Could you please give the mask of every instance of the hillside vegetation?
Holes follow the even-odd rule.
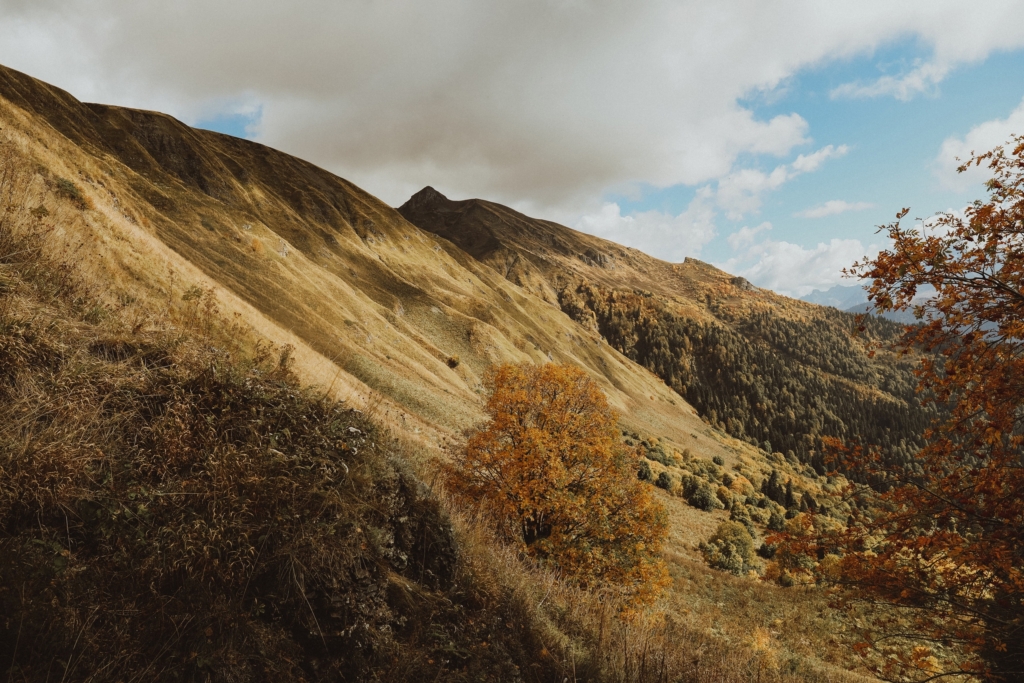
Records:
[[[785,317],[770,308],[737,313],[726,306],[710,305],[713,320],[702,321],[676,313],[664,302],[646,292],[606,290],[585,282],[559,292],[563,309],[578,321],[593,321],[610,344],[666,381],[713,425],[768,452],[779,451],[810,465],[821,475],[834,466],[826,462],[821,446],[821,437],[851,438],[880,447],[893,460],[906,463],[920,447],[922,436],[934,413],[923,409],[917,399],[913,360],[888,353],[878,358],[870,358],[866,343],[890,343],[896,339],[903,326],[872,316],[858,323],[864,328],[856,338],[858,322],[855,316],[824,307],[798,319]]]
[[[10,227],[17,215],[7,211],[0,226],[0,615],[0,667],[11,680],[130,680],[145,676],[161,680],[365,680],[373,675],[420,681],[456,669],[463,680],[514,678],[541,650],[528,623],[509,628],[518,616],[480,591],[460,563],[453,531],[437,501],[402,462],[399,444],[359,413],[298,385],[291,372],[290,348],[238,346],[241,330],[228,328],[201,290],[190,290],[160,317],[144,317],[128,303],[113,309],[102,304],[71,264],[44,257],[42,227],[20,236]],[[549,658],[533,678],[555,678]]]
[[[674,314],[706,324],[727,324],[706,303],[710,291],[741,313],[767,304],[787,319],[815,310],[753,290],[700,263],[670,264],[539,221],[518,232],[539,250],[528,253],[482,240],[476,252],[422,229],[369,194],[310,164],[257,144],[185,126],[165,115],[87,103],[17,72],[0,68],[1,186],[0,361],[0,570],[3,574],[0,664],[11,680],[206,680],[325,679],[589,681],[855,681],[862,662],[852,654],[845,621],[814,586],[781,588],[741,572],[709,570],[699,544],[737,539],[715,531],[732,516],[758,545],[768,527],[810,505],[843,518],[842,478],[818,476],[806,463],[766,449],[750,429],[730,437],[728,415],[704,420],[675,388],[602,337],[594,310],[575,312],[559,298],[583,281],[618,292],[650,291]],[[420,481],[436,481],[436,462],[462,446],[462,432],[483,422],[488,367],[508,363],[550,363],[580,367],[621,417],[616,434],[648,456],[638,470],[668,514],[662,554],[673,581],[654,608],[623,621],[616,596],[574,584],[495,541],[484,521],[490,511],[455,504]],[[491,218],[513,215],[498,205],[473,204]]]
[[[551,222],[530,218],[505,207],[481,200],[452,201],[427,187],[399,209],[410,221],[449,240],[512,281],[552,301],[579,324],[600,334],[609,345],[656,375],[690,403],[709,424],[768,453],[780,452],[823,473],[821,437],[855,438],[882,448],[892,460],[904,461],[919,448],[932,414],[922,409],[915,394],[914,360],[885,352],[870,356],[871,345],[896,339],[903,326],[871,316],[858,325],[856,316],[775,295],[695,260],[673,265]]]
[[[394,438],[371,418],[295,381],[291,348],[272,345],[218,308],[213,291],[184,285],[156,308],[112,291],[81,268],[57,227],[90,210],[76,184],[22,162],[6,141],[0,150],[0,463],[0,665],[10,680],[116,681],[121,680],[383,680],[636,681],[859,680],[777,644],[766,628],[756,641],[707,631],[705,608],[690,602],[699,618],[678,620],[682,607],[669,604],[624,622],[614,595],[580,590],[497,545],[474,518],[452,510],[416,477],[416,446]],[[778,614],[806,609],[806,595],[766,600]],[[748,583],[731,587],[747,600],[751,590],[764,597],[779,589]]]
[[[440,240],[406,221],[398,212],[354,185],[302,160],[252,142],[189,127],[163,114],[78,102],[72,95],[0,66],[0,125],[15,143],[16,154],[74,183],[90,209],[58,227],[85,269],[140,300],[161,299],[185,282],[217,290],[218,305],[276,343],[295,346],[295,371],[302,380],[330,386],[333,394],[357,404],[380,401],[391,425],[433,448],[481,420],[482,375],[492,363],[553,360],[586,367],[633,429],[676,436],[698,422],[689,406],[672,404],[672,391],[569,319],[556,306],[531,295],[460,251],[447,252]],[[43,196],[32,197],[47,209]]]

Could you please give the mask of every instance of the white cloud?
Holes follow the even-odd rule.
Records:
[[[850,212],[866,210],[874,207],[874,204],[867,202],[848,202],[844,200],[829,200],[822,204],[804,210],[796,213],[795,216],[806,218],[820,218]]]
[[[720,267],[726,270],[741,275],[756,285],[790,296],[799,297],[804,296],[816,289],[824,291],[837,284],[845,283],[841,271],[863,256],[876,254],[878,249],[873,245],[866,247],[857,239],[834,239],[810,248],[784,241],[766,240],[750,247],[746,252],[731,259]]]
[[[728,218],[739,221],[746,214],[758,210],[761,205],[763,193],[778,189],[786,182],[802,174],[815,171],[829,158],[838,158],[844,156],[849,150],[847,145],[834,146],[828,145],[808,155],[800,154],[790,165],[779,165],[768,174],[755,169],[740,169],[721,179],[718,184],[717,197],[719,206],[725,210]]]
[[[751,246],[754,242],[757,235],[763,232],[771,230],[772,226],[770,222],[765,222],[753,228],[746,226],[731,234],[727,238],[727,242],[731,248],[735,251]]]
[[[680,262],[687,256],[699,256],[701,249],[716,235],[715,218],[710,188],[705,187],[700,189],[685,211],[676,216],[657,211],[649,211],[623,216],[618,203],[606,203],[598,212],[581,217],[574,226],[581,231],[607,239],[617,243],[631,246],[658,258],[673,262]]]
[[[944,139],[934,165],[936,175],[945,188],[962,192],[975,183],[983,182],[990,177],[984,164],[980,167],[974,166],[962,174],[957,172],[957,167],[968,160],[973,153],[982,153],[1005,143],[1014,135],[1024,135],[1024,100],[1004,119],[991,120],[975,126],[962,138],[952,136]]]
[[[727,176],[742,154],[786,155],[808,140],[808,123],[795,112],[761,121],[739,101],[752,92],[770,92],[803,68],[866,54],[897,40],[918,42],[933,53],[927,64],[873,88],[907,97],[959,65],[1024,44],[1024,3],[1014,0],[966,3],[961,0],[865,0],[855,3],[821,3],[817,0],[686,2],[671,0],[589,2],[548,0],[496,3],[461,0],[366,2],[241,0],[156,2],[117,0],[0,0],[0,62],[67,88],[80,98],[163,110],[190,121],[209,114],[213,102],[246,102],[262,108],[258,139],[333,170],[396,204],[427,183],[453,196],[484,196],[501,201],[568,210],[611,188],[638,182],[657,187],[705,184]],[[737,212],[750,211],[761,186],[772,188],[778,177],[736,178]]]
[[[850,148],[846,145],[840,145],[836,147],[832,145],[828,145],[808,155],[800,154],[791,165],[790,177],[803,173],[815,172],[825,161],[831,158],[839,158],[846,155]]]
[[[937,86],[949,73],[951,66],[932,62],[918,63],[909,73],[898,76],[883,76],[873,82],[865,84],[860,82],[848,83],[839,86],[831,91],[830,95],[833,99],[848,98],[870,98],[882,96],[891,96],[901,101],[908,101],[918,94],[933,92]]]

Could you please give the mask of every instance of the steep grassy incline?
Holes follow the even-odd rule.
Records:
[[[143,332],[131,306],[112,311],[95,298],[97,290],[79,277],[74,263],[46,257],[46,231],[5,202],[6,174],[0,172],[0,672],[16,681],[157,681],[563,680],[552,658],[543,659],[531,612],[473,572],[437,499],[411,472],[401,445],[360,414],[298,384],[290,371],[290,350],[259,346],[250,354],[201,296],[173,305],[162,325],[151,319]],[[0,164],[11,161],[0,144]]]
[[[78,102],[71,95],[11,70],[0,68],[0,127],[39,176],[27,199],[47,209],[42,187],[47,178],[64,178],[83,198],[81,214],[46,219],[85,269],[123,295],[154,301],[179,297],[192,286],[215,289],[218,303],[268,339],[295,345],[296,372],[306,381],[322,384],[336,395],[359,404],[377,404],[382,419],[433,446],[480,419],[481,374],[492,362],[533,360],[570,362],[589,369],[633,428],[682,440],[701,427],[692,409],[655,377],[620,354],[547,301],[512,283],[466,253],[407,222],[398,212],[346,181],[308,163],[255,143],[192,128],[162,114]],[[699,438],[709,450],[722,450],[715,436],[701,432]]]
[[[496,204],[480,200],[451,201],[428,186],[398,209],[410,221],[451,241],[506,278],[559,305],[573,320],[599,333],[615,349],[655,373],[699,411],[706,420],[733,436],[770,451],[779,451],[824,472],[820,449],[821,436],[854,438],[883,447],[894,458],[904,460],[913,453],[931,417],[917,405],[912,360],[881,353],[874,357],[868,354],[868,344],[894,338],[901,326],[875,318],[865,321],[863,333],[857,337],[855,316],[773,294],[694,259],[675,265],[547,221],[533,219]]]
[[[821,504],[844,484],[733,438],[707,424],[656,372],[660,366],[615,336],[578,289],[585,274],[605,292],[647,290],[702,322],[725,320],[704,299],[709,291],[743,311],[771,298],[699,262],[674,266],[571,231],[551,237],[556,225],[531,221],[497,205],[474,204],[495,231],[469,243],[454,229],[443,236],[424,231],[375,198],[319,168],[257,144],[190,128],[164,115],[90,104],[14,71],[0,68],[0,671],[11,680],[258,680],[763,681],[858,681],[850,638],[822,595],[710,570],[694,549],[733,511],[746,509],[755,535],[782,507],[756,492],[762,481],[786,480]],[[445,441],[481,418],[481,373],[495,361],[576,363],[594,377],[623,416],[624,431],[652,455],[648,474],[670,484],[653,492],[669,510],[670,534],[664,553],[675,581],[656,612],[618,620],[614,595],[584,592],[494,543],[481,512],[454,509],[418,482]],[[694,482],[710,494],[699,507],[682,496]],[[509,238],[527,236],[529,250]]]

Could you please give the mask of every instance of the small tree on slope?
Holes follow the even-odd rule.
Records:
[[[553,364],[541,366],[525,365],[500,365],[489,370],[485,380],[490,393],[486,406],[489,421],[469,435],[468,441],[447,471],[448,488],[465,502],[479,504],[496,521],[503,540],[519,546],[540,563],[559,569],[583,587],[612,586],[622,591],[635,604],[648,604],[667,581],[667,573],[658,553],[667,529],[664,510],[650,499],[649,486],[638,479],[639,455],[619,441],[616,415],[598,386],[579,368]]]

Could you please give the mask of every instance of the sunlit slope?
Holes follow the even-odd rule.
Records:
[[[410,222],[451,242],[512,281],[553,303],[558,304],[558,290],[574,278],[584,278],[594,284],[608,289],[641,290],[663,297],[690,314],[701,317],[707,316],[707,297],[729,300],[733,305],[749,308],[762,304],[802,313],[814,311],[819,307],[751,286],[745,279],[733,276],[697,259],[688,258],[682,263],[670,263],[650,256],[638,250],[574,230],[553,222],[530,217],[502,205],[481,199],[451,200],[428,186],[412,197],[398,209]]]
[[[718,436],[702,424],[690,407],[658,378],[607,346],[594,331],[573,321],[540,291],[515,284],[465,252],[406,221],[400,213],[350,183],[308,163],[259,144],[187,126],[163,114],[79,102],[69,94],[14,71],[0,68],[0,127],[38,171],[35,193],[25,201],[49,207],[56,234],[116,300],[159,305],[161,298],[182,296],[193,286],[215,288],[221,307],[273,341],[294,343],[299,373],[353,403],[374,403],[374,395],[385,398],[380,413],[396,427],[438,439],[480,419],[482,373],[493,361],[575,362],[597,377],[630,428],[697,445],[711,454],[723,450]],[[49,186],[61,178],[71,180],[88,200],[88,209],[58,212]]]
[[[450,241],[504,278],[553,303],[585,327],[601,334],[613,347],[660,376],[713,424],[737,438],[796,457],[824,472],[821,437],[851,437],[880,446],[892,459],[903,460],[909,457],[931,417],[918,405],[912,359],[887,353],[869,354],[870,342],[892,340],[902,328],[876,317],[859,323],[852,315],[778,295],[693,258],[676,265],[552,222],[531,218],[501,205],[478,199],[452,201],[428,186],[398,209],[411,222]]]

